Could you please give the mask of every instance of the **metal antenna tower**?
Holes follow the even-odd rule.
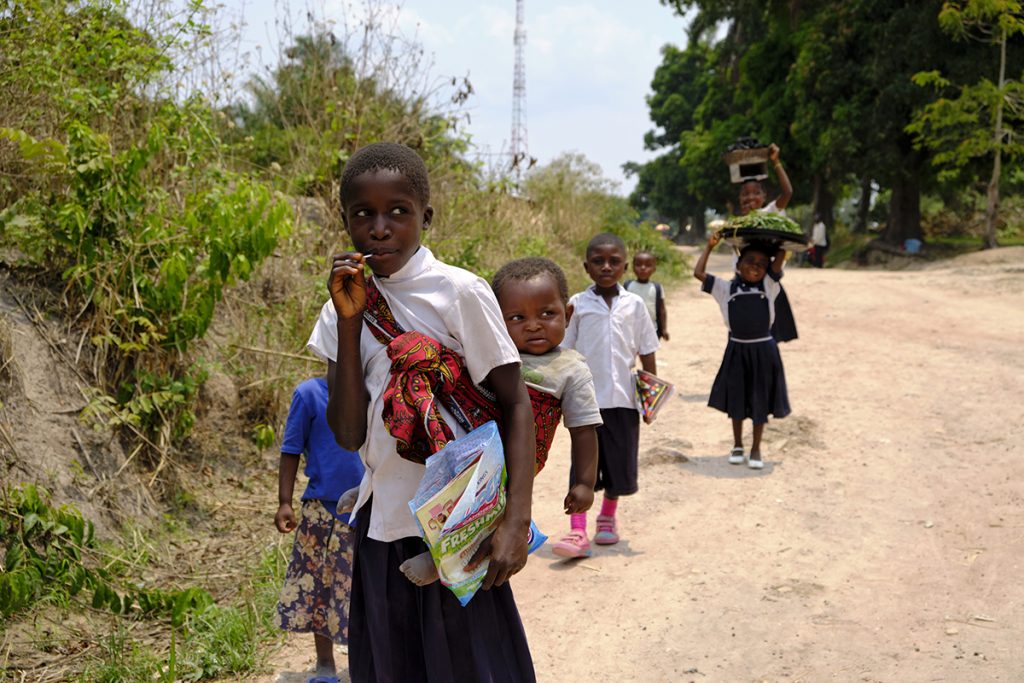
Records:
[[[516,26],[514,36],[515,54],[512,119],[511,146],[511,167],[518,175],[522,166],[528,162],[528,151],[526,117],[526,83],[525,60],[526,31],[524,17],[524,0],[516,0]]]

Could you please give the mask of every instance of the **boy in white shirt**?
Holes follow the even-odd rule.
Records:
[[[600,545],[614,544],[620,540],[615,514],[619,497],[637,493],[639,413],[636,408],[633,370],[638,354],[644,371],[657,374],[655,353],[659,346],[656,330],[642,298],[625,290],[619,284],[627,265],[627,250],[621,238],[608,232],[593,237],[588,244],[584,268],[595,284],[569,299],[570,319],[562,345],[580,352],[585,358],[593,376],[603,426],[598,427],[598,477],[595,489],[605,491],[593,541]],[[571,514],[571,532],[554,546],[554,552],[564,557],[585,557],[589,543],[586,533],[586,512]]]
[[[526,565],[534,466],[534,430],[529,398],[519,372],[519,355],[506,330],[498,305],[487,283],[469,272],[438,262],[419,240],[433,217],[425,162],[405,145],[377,143],[358,150],[347,162],[341,181],[342,218],[356,250],[335,255],[327,285],[331,300],[325,304],[307,346],[329,362],[328,422],[341,446],[358,450],[367,467],[354,509],[356,529],[350,621],[349,672],[353,681],[464,681],[468,680],[535,681],[535,675],[525,635],[507,579]],[[391,433],[403,425],[384,424],[390,409],[384,393],[392,382],[392,362],[387,351],[407,333],[418,333],[460,357],[473,384],[485,385],[496,397],[496,415],[502,428],[508,475],[506,512],[500,525],[481,549],[491,558],[482,589],[465,608],[438,582],[419,587],[405,578],[399,565],[427,549],[408,507],[425,469]],[[443,407],[439,415],[456,438],[472,428]],[[374,272],[371,278],[364,275],[365,264]]]

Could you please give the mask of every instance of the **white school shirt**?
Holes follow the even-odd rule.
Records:
[[[617,285],[619,295],[612,299],[611,307],[591,287],[574,295],[569,302],[574,308],[562,346],[575,349],[584,356],[593,376],[598,404],[601,409],[616,408],[636,408],[635,381],[632,374],[637,355],[653,354],[659,347],[656,331],[642,299]]]
[[[737,296],[749,295],[761,291],[747,284],[737,275],[731,280],[708,274],[701,288],[705,292],[711,294],[719,305],[726,327],[731,332],[731,325],[729,317],[729,302]],[[764,294],[768,301],[769,307],[769,328],[774,325],[775,317],[775,302],[781,290],[780,280],[784,274],[784,270],[776,274],[769,269],[763,280]],[[741,284],[736,293],[731,293],[732,281],[739,280]]]
[[[462,356],[473,381],[480,384],[495,367],[519,363],[519,354],[509,336],[492,290],[484,280],[467,271],[438,261],[427,248],[421,246],[405,265],[391,277],[375,279],[397,322],[406,331],[417,331],[430,337]],[[421,535],[408,506],[424,474],[424,466],[401,458],[397,453],[397,441],[387,432],[382,419],[383,393],[390,378],[391,363],[385,349],[364,323],[361,335],[360,348],[365,384],[369,394],[366,439],[358,451],[366,467],[352,518],[373,494],[369,537],[384,542]],[[332,302],[327,300],[306,346],[310,351],[323,359],[335,361],[337,357],[337,315]],[[466,433],[443,407],[442,416],[458,438]]]

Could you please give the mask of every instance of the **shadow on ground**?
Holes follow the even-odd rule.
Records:
[[[770,475],[777,465],[781,465],[780,461],[765,460],[763,469],[759,470],[750,469],[745,465],[732,465],[727,462],[728,455],[708,455],[704,456],[689,456],[686,463],[681,463],[681,467],[698,475],[716,478],[740,479]]]
[[[574,569],[579,566],[596,571],[600,571],[600,569],[590,566],[584,562],[589,558],[581,558],[567,559],[554,555],[549,545],[545,545],[535,553],[537,559],[544,559],[549,561],[548,568],[557,571],[563,571]],[[631,549],[628,540],[624,539],[615,545],[603,546],[596,545],[592,542],[591,547],[593,553],[592,557],[598,557],[602,555],[611,555],[627,557],[639,557],[645,553]]]

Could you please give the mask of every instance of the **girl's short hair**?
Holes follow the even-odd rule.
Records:
[[[425,206],[429,203],[430,194],[428,172],[424,161],[415,150],[403,144],[384,142],[380,142],[367,145],[359,149],[348,159],[341,176],[340,199],[342,207],[347,206],[349,188],[353,180],[365,173],[386,170],[398,172],[408,180],[420,202]]]
[[[550,275],[555,284],[562,302],[567,303],[569,298],[567,281],[564,271],[554,262],[549,259],[541,257],[525,257],[508,262],[497,271],[492,279],[492,289],[496,298],[500,297],[500,291],[509,281],[525,281],[544,274]]]
[[[751,183],[755,184],[761,192],[767,192],[764,184],[762,181],[755,178],[747,178],[741,182],[739,186],[740,190],[747,185]]]

